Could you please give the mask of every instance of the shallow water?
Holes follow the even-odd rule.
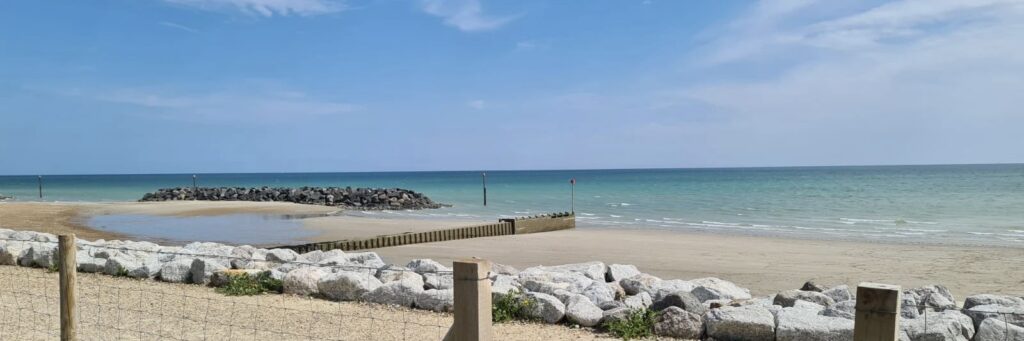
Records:
[[[436,201],[455,205],[450,208],[419,211],[371,211],[361,215],[455,219],[494,220],[498,218],[570,210],[570,178],[576,178],[575,207],[581,227],[645,228],[821,238],[1013,246],[1024,247],[1024,164],[988,165],[762,168],[520,171],[487,171],[488,206],[482,206],[481,172],[290,173],[286,174],[199,174],[198,186],[316,186],[401,187],[423,192]],[[165,187],[191,187],[191,174],[159,175],[44,176],[44,200],[79,201],[134,201],[149,191]],[[16,196],[16,200],[37,200],[36,176],[0,176],[0,193]],[[237,226],[278,225],[265,222],[235,222],[218,225],[216,221],[204,229],[221,228],[233,231]],[[290,231],[287,227],[257,227],[261,231]],[[159,233],[160,228],[143,228],[147,231]],[[206,224],[202,221],[190,221],[187,225]],[[225,232],[217,237],[231,236],[235,232]]]
[[[229,215],[205,216],[189,216],[185,217],[173,216],[138,215],[104,215],[91,217],[87,222],[88,225],[101,230],[125,234],[131,236],[142,236],[179,242],[202,241],[209,241],[233,244],[266,245],[284,245],[308,242],[316,233],[302,227],[302,217],[278,215],[244,214],[233,214]]]

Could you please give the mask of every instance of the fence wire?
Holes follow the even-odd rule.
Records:
[[[113,257],[119,253],[138,258],[197,259],[228,264],[234,261],[249,268],[290,270],[311,269],[322,277],[342,272],[367,283],[383,283],[380,290],[373,290],[365,297],[360,290],[345,297],[319,292],[320,281],[284,280],[284,291],[293,290],[313,295],[265,294],[246,296],[228,296],[214,288],[193,284],[169,283],[149,278],[137,279],[78,271],[76,286],[77,335],[79,340],[405,340],[442,339],[452,322],[451,311],[453,273],[444,269],[415,272],[407,268],[325,264],[309,261],[270,262],[262,258],[147,250],[89,244],[79,241],[77,255],[96,255],[99,250],[113,251],[108,256]],[[57,243],[53,241],[27,241],[0,237],[0,254],[22,247],[53,251],[51,256],[23,252],[14,261],[24,266],[0,266],[0,340],[54,340],[60,337],[59,275],[51,264],[56,264]],[[425,285],[443,290],[424,290]],[[397,285],[404,281],[409,285]]]

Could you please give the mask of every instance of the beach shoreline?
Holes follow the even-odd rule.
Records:
[[[419,258],[430,258],[447,263],[455,259],[477,257],[522,268],[537,265],[552,265],[593,261],[637,265],[642,271],[666,278],[695,278],[713,276],[744,284],[756,295],[796,288],[809,279],[829,285],[842,284],[854,285],[865,281],[889,283],[910,287],[936,283],[947,285],[955,295],[981,292],[1003,294],[1024,295],[1024,273],[1017,271],[1024,249],[1005,247],[885,243],[844,240],[807,239],[683,231],[640,229],[580,228],[573,230],[521,235],[467,239],[375,249],[382,257],[398,262]],[[35,203],[7,202],[0,205],[0,227],[55,233],[72,232],[84,239],[128,239],[166,242],[150,238],[120,235],[90,228],[83,223],[91,214],[147,214],[185,216],[220,214],[334,214],[338,209],[320,206],[274,203],[230,202],[106,203]],[[474,222],[380,217],[341,216],[309,218],[305,227],[320,231],[317,240],[338,240],[345,236],[355,237],[443,228]],[[349,227],[337,224],[345,221]]]

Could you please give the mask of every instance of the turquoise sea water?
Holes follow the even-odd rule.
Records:
[[[690,169],[523,171],[487,171],[488,207],[483,207],[480,172],[417,172],[262,174],[199,174],[199,186],[316,186],[401,187],[423,192],[435,200],[454,205],[444,209],[415,211],[353,212],[364,215],[488,220],[504,217],[570,210],[570,178],[576,178],[575,207],[581,228],[612,227],[679,230],[839,239],[860,239],[930,243],[1000,245],[1024,247],[1024,164],[1004,165],[899,166]],[[191,174],[171,175],[122,175],[44,176],[44,201],[134,201],[149,191],[165,187],[192,186]],[[38,200],[36,176],[0,176],[0,194],[15,196],[18,201]]]

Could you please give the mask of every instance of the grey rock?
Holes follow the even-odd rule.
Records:
[[[428,289],[417,293],[415,299],[415,306],[422,309],[440,312],[449,312],[453,311],[454,303],[454,294],[452,289],[439,290],[433,289]]]
[[[9,241],[0,245],[0,265],[17,265],[19,261],[19,258],[22,254],[29,246],[22,242],[14,241]]]
[[[1006,306],[995,304],[977,305],[973,306],[969,309],[964,309],[962,312],[972,319],[972,323],[975,328],[979,328],[982,321],[989,318],[994,318],[999,320],[1003,320],[1011,324],[1024,327],[1024,307],[1014,306]]]
[[[520,271],[514,267],[507,265],[500,264],[496,263],[493,263],[491,269],[491,275],[495,274],[511,276],[518,276]]]
[[[666,336],[685,339],[700,339],[704,331],[703,316],[682,309],[678,307],[672,306],[660,312],[655,318],[653,326],[653,334],[661,336]]]
[[[790,307],[781,310],[777,315],[776,341],[844,341],[853,339],[854,321],[847,319],[818,315],[812,310]]]
[[[618,308],[629,307],[627,304],[622,301],[606,301],[608,302],[604,302],[598,306],[601,309],[605,311]]]
[[[375,277],[363,273],[357,272],[340,271],[323,275],[317,284],[317,291],[322,295],[332,300],[343,301],[351,301],[358,300],[368,293],[380,287],[383,283]]]
[[[78,271],[85,273],[92,273],[103,272],[105,268],[106,259],[92,257],[85,253],[76,253],[76,259],[77,267]]]
[[[542,320],[547,323],[556,323],[564,318],[565,312],[565,307],[564,303],[554,296],[547,294],[535,292],[527,292],[524,296],[530,303],[525,310],[525,314],[530,317]]]
[[[933,341],[968,341],[972,339],[975,329],[971,318],[955,310],[946,310],[941,312],[927,311],[924,312],[925,316],[914,319],[900,319],[900,341]]]
[[[724,307],[710,310],[705,316],[707,335],[718,340],[756,341],[767,340],[775,340],[775,317],[767,307],[760,305],[745,305],[737,307]]]
[[[659,300],[666,295],[672,294],[681,291],[691,292],[696,288],[696,284],[690,281],[680,280],[676,279],[674,280],[663,280],[654,284],[650,289],[649,293],[655,301]]]
[[[583,295],[596,305],[609,301],[614,301],[616,296],[615,290],[609,285],[603,282],[597,281],[593,281],[591,285],[584,289],[581,294]]]
[[[326,275],[326,271],[318,267],[301,267],[290,271],[285,275],[282,281],[283,291],[286,294],[298,295],[303,296],[315,295],[319,293],[319,284],[322,278]]]
[[[451,268],[447,267],[440,263],[430,259],[414,259],[407,264],[406,268],[410,269],[418,273],[422,274],[427,273],[450,272],[453,270]]]
[[[856,311],[855,312],[856,300],[847,300],[838,302],[824,309],[821,313],[823,316],[838,317],[853,320],[855,319]]]
[[[913,297],[917,301],[919,314],[926,309],[930,309],[934,311],[941,311],[949,309],[956,309],[955,299],[947,288],[941,285],[931,285],[918,288],[904,290],[903,295]]]
[[[995,318],[988,318],[981,322],[974,337],[974,341],[1024,341],[1024,327],[1017,326]]]
[[[708,311],[693,294],[683,291],[679,291],[668,295],[656,301],[651,305],[651,309],[655,311],[660,311],[672,307],[677,307],[690,312],[700,315],[703,315]]]
[[[492,278],[491,290],[492,288],[492,293],[497,293],[502,295],[507,294],[512,291],[521,291],[518,283],[515,278],[509,275],[497,275]]]
[[[622,287],[627,295],[635,295],[641,292],[646,292],[650,293],[652,287],[658,282],[663,281],[659,278],[648,274],[641,274],[620,280],[619,283]]]
[[[421,287],[417,287],[401,281],[397,281],[384,284],[363,296],[363,299],[369,302],[407,307],[412,307],[418,294],[425,290]]]
[[[798,290],[804,291],[823,292],[825,289],[821,286],[817,284],[812,280],[808,280],[810,281],[805,282],[801,288]]]
[[[454,285],[453,278],[453,274],[449,273],[423,273],[422,278],[423,286],[428,289],[436,289],[440,290],[453,289]]]
[[[848,285],[841,285],[828,289],[821,293],[833,299],[833,301],[838,302],[852,300],[855,298],[849,289]]]
[[[592,280],[598,280],[603,282],[605,279],[606,267],[604,263],[596,261],[591,262],[561,265],[555,266],[542,266],[527,268],[524,272],[534,271],[564,273],[578,273],[583,275]]]
[[[605,275],[605,282],[617,282],[623,279],[632,277],[641,274],[641,273],[636,266],[632,265],[615,264],[611,264],[607,266],[607,271]]]
[[[625,306],[633,310],[640,310],[647,309],[654,304],[652,297],[646,292],[642,292],[632,296],[628,296],[622,301]]]
[[[807,301],[799,300],[794,303],[793,308],[804,310],[814,314],[818,314],[827,308],[823,306],[816,303],[809,302]]]
[[[613,322],[626,320],[633,311],[631,309],[624,307],[618,307],[620,308],[615,308],[604,311],[601,320],[600,325],[604,325]]]
[[[186,283],[192,278],[192,266],[193,260],[191,259],[180,258],[162,264],[160,271],[160,279],[163,281],[173,283]]]
[[[314,250],[297,256],[296,259],[297,262],[312,263],[317,263],[325,258],[326,253],[320,250]]]
[[[787,290],[777,294],[773,301],[775,305],[779,305],[783,307],[792,307],[796,301],[801,300],[818,304],[826,307],[835,303],[833,299],[821,293],[812,291],[792,290]]]
[[[124,255],[119,255],[106,259],[103,273],[112,276],[120,276],[122,275],[127,276],[128,272],[133,270],[142,266],[141,262],[137,259]]]
[[[191,282],[193,283],[205,285],[209,283],[214,272],[221,271],[229,268],[221,261],[216,259],[202,258],[196,258],[192,260],[190,271],[191,273]]]
[[[289,249],[270,249],[265,256],[266,260],[270,262],[283,263],[288,262],[292,262],[296,261],[298,257],[298,253],[293,250]]]
[[[565,316],[570,321],[585,327],[592,327],[597,325],[603,316],[603,310],[598,307],[589,299],[581,295],[577,295],[570,298],[569,299],[565,306]]]
[[[1009,307],[1024,307],[1024,298],[1003,295],[981,294],[973,295],[967,297],[964,302],[963,309],[969,309],[975,306],[986,305],[997,305]]]
[[[742,288],[731,282],[713,277],[707,277],[687,281],[697,286],[690,291],[701,301],[724,299],[731,300],[746,300],[752,298],[748,289]]]

